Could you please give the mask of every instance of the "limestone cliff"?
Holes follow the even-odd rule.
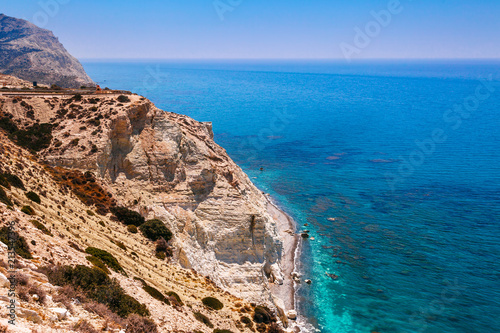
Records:
[[[33,282],[55,298],[61,292],[35,271],[46,265],[89,265],[88,258],[82,250],[89,246],[107,251],[116,257],[127,275],[112,273],[124,290],[146,305],[160,332],[212,332],[213,326],[239,332],[271,330],[272,321],[258,316],[257,304],[280,307],[276,313],[286,323],[282,310],[294,307],[275,298],[277,286],[290,284],[289,269],[284,275],[280,266],[283,254],[292,250],[282,247],[284,234],[293,234],[293,230],[278,231],[276,215],[281,213],[269,208],[269,202],[244,173],[213,140],[211,124],[198,122],[188,117],[160,110],[144,97],[131,94],[125,96],[113,93],[69,96],[57,91],[48,91],[43,94],[3,90],[0,95],[0,187],[4,193],[0,201],[1,228],[9,221],[16,221],[21,235],[30,240],[34,258],[22,261],[23,271]],[[169,245],[173,251],[173,257],[167,260],[155,256],[155,244],[139,234],[131,233],[109,210],[110,206],[126,207],[139,213],[146,219],[159,219],[174,233]],[[50,297],[50,307],[67,309],[71,314],[55,327],[64,333],[85,319],[95,327],[109,328],[109,321],[115,320],[115,327],[123,327],[123,321],[99,314],[97,320],[87,307],[65,305]],[[32,317],[21,317],[34,329],[51,332],[51,310],[27,297],[19,306]],[[165,305],[148,295],[135,278],[142,279],[162,292],[173,291],[182,298],[183,305]],[[199,300],[210,295],[222,301],[225,307],[218,312],[210,312]],[[14,175],[22,179],[26,187],[22,190],[1,182],[1,175]],[[28,191],[38,193],[42,198],[40,203],[30,202]],[[37,229],[41,223],[51,231],[50,237]],[[35,211],[33,216],[23,206],[31,206]],[[0,303],[9,301],[0,297]]]
[[[31,82],[35,81],[49,85],[55,84],[64,87],[78,88],[83,85],[95,85],[85,72],[82,66],[77,59],[70,55],[64,47],[50,31],[40,28],[24,20],[19,19],[0,14],[0,73],[12,75]]]
[[[268,201],[242,171],[214,141],[210,124],[198,122],[188,117],[160,110],[145,98],[135,95],[128,95],[129,101],[120,103],[116,94],[85,96],[80,100],[66,97],[25,96],[19,97],[24,103],[14,103],[14,98],[6,99],[1,108],[23,127],[37,122],[54,124],[51,143],[39,152],[39,156],[51,165],[96,174],[120,205],[139,212],[147,219],[159,218],[174,232],[175,259],[183,266],[210,277],[212,281],[232,294],[250,301],[271,304],[272,300],[268,284],[268,279],[281,283],[282,277],[279,264],[282,254],[282,239],[278,232],[275,219],[268,213]]]

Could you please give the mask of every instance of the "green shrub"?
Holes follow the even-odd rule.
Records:
[[[210,328],[213,328],[214,326],[211,322],[208,317],[199,312],[193,312],[194,316],[197,320],[201,322]]]
[[[117,102],[123,103],[130,102],[130,101],[129,97],[124,95],[119,95],[121,96],[118,96],[117,100],[119,101]]]
[[[18,130],[12,133],[11,133],[10,137],[20,146],[36,152],[49,147],[52,139],[52,133],[53,125],[49,124],[39,124],[37,123],[32,126],[27,128],[24,130]]]
[[[222,329],[224,330],[218,329],[214,329],[213,333],[232,333],[234,332],[228,330]]]
[[[23,258],[27,259],[31,259],[33,258],[30,252],[29,247],[24,237],[20,236],[17,232],[10,230],[7,226],[0,228],[0,241],[9,246],[11,246],[10,240],[14,240],[14,247],[17,254]]]
[[[82,95],[80,94],[75,94],[72,98],[73,101],[77,101],[77,102],[82,100]]]
[[[128,231],[135,234],[136,232],[137,234],[138,230],[136,226],[134,225],[128,225],[127,228]]]
[[[102,270],[108,275],[110,274],[110,272],[106,265],[102,260],[97,257],[93,256],[87,256],[86,259],[90,262],[96,267]]]
[[[35,212],[32,207],[28,206],[23,206],[21,210],[24,213],[28,215],[32,215],[31,216],[35,215]]]
[[[31,220],[31,221],[34,226],[45,234],[51,236],[53,236],[51,232],[45,227],[45,225],[36,220]]]
[[[0,186],[0,201],[8,206],[12,206],[13,204],[11,200],[9,198],[4,190]]]
[[[34,192],[30,191],[31,192],[26,192],[25,194],[28,199],[38,204],[42,203],[40,198],[39,195]]]
[[[223,308],[223,303],[221,302],[217,299],[213,297],[206,297],[202,299],[202,303],[209,308],[216,310],[219,310]]]
[[[166,293],[169,297],[175,299],[175,300],[178,304],[179,306],[183,306],[183,303],[181,299],[178,294],[172,291],[170,291]]]
[[[139,281],[142,282],[143,288],[149,295],[158,300],[168,305],[170,305],[170,302],[160,291],[153,287],[147,284],[144,280],[139,278],[134,278]]]
[[[85,293],[87,297],[99,303],[107,305],[109,309],[123,318],[133,313],[143,316],[151,315],[145,305],[140,303],[132,297],[126,294],[120,286],[118,280],[109,278],[101,269],[94,267],[89,267],[78,264],[75,268],[68,266],[59,266],[51,268],[46,268],[49,282],[55,285],[62,286],[70,286]]]
[[[11,186],[24,190],[25,190],[25,187],[22,181],[18,176],[10,174],[11,173],[3,173],[2,176],[8,181]]]
[[[123,269],[115,257],[110,253],[104,250],[99,249],[94,247],[88,247],[85,251],[86,253],[96,257],[98,258],[110,268],[117,272],[121,272],[124,273]]]
[[[11,134],[19,130],[18,129],[18,128],[14,121],[9,117],[6,117],[4,116],[0,118],[0,128],[4,129],[7,133]]]
[[[89,216],[95,216],[95,214],[92,210],[88,210],[86,211]]]
[[[120,241],[116,241],[115,244],[120,248],[124,250],[125,250],[127,249],[124,243]]]
[[[162,221],[157,219],[152,219],[154,220],[149,220],[142,224],[139,228],[144,236],[149,239],[153,241],[157,241],[158,239],[163,238],[168,242],[172,237],[172,233],[165,225]]]
[[[165,260],[167,256],[165,252],[160,251],[156,251],[155,253],[155,257],[158,259],[163,260]]]
[[[110,208],[111,212],[118,218],[118,220],[126,225],[133,225],[138,227],[139,226],[145,222],[145,219],[140,214],[125,207],[121,207],[115,206]]]

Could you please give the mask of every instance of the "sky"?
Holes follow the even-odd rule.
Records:
[[[320,59],[427,58],[500,58],[500,0],[265,0],[78,0],[0,0],[0,11],[6,15],[22,18],[52,31],[72,54],[80,59],[212,59],[216,58],[253,59]]]

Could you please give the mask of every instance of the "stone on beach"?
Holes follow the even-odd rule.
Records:
[[[297,317],[297,312],[294,310],[289,310],[288,312],[287,310],[287,315],[288,319],[295,320]]]
[[[304,282],[308,284],[311,284],[313,282],[309,279],[306,279]]]

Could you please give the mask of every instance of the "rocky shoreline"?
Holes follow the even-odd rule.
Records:
[[[291,314],[296,313],[295,298],[295,284],[292,273],[296,271],[296,254],[300,244],[301,238],[296,232],[297,226],[295,221],[281,209],[277,205],[270,196],[266,195],[267,203],[267,210],[274,220],[280,236],[282,240],[283,250],[280,264],[283,275],[283,284],[275,283],[271,284],[270,289],[279,312],[281,307],[285,315],[292,318]],[[295,326],[289,322],[289,327]]]

